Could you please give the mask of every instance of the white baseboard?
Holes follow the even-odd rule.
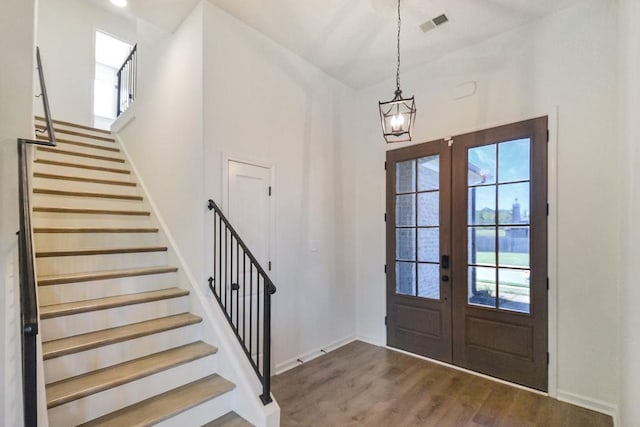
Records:
[[[275,366],[275,375],[281,374],[304,363],[308,362],[314,359],[332,351],[356,340],[355,335],[351,335],[334,342],[313,350],[304,353],[277,364]]]
[[[558,389],[557,394],[557,399],[561,401],[612,416],[614,422],[614,426],[620,426],[618,405],[611,403],[569,392],[564,390]]]
[[[372,337],[363,335],[357,335],[356,340],[364,342],[375,346],[382,347],[386,347],[386,343]]]

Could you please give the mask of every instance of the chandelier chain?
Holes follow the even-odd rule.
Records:
[[[398,11],[397,28],[398,26],[397,33],[397,64],[396,81],[397,91],[400,91],[400,41],[401,23],[400,0],[398,0],[397,13]]]

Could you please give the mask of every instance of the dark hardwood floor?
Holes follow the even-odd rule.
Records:
[[[574,427],[613,426],[611,417],[446,367],[383,348],[357,341],[273,378],[273,393],[281,407],[281,426],[502,426],[569,426]]]

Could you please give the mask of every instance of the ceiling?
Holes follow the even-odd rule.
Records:
[[[352,88],[359,89],[395,76],[397,4],[395,0],[208,0],[212,3],[315,65]],[[403,71],[434,60],[452,51],[478,42],[583,0],[403,0],[401,46]],[[171,31],[175,29],[199,0],[129,0],[129,12]],[[426,33],[419,28],[420,24],[445,12],[450,21]]]

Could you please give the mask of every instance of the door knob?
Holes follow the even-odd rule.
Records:
[[[442,277],[442,281],[444,282],[448,282],[449,280],[449,276],[447,275],[443,275]]]

